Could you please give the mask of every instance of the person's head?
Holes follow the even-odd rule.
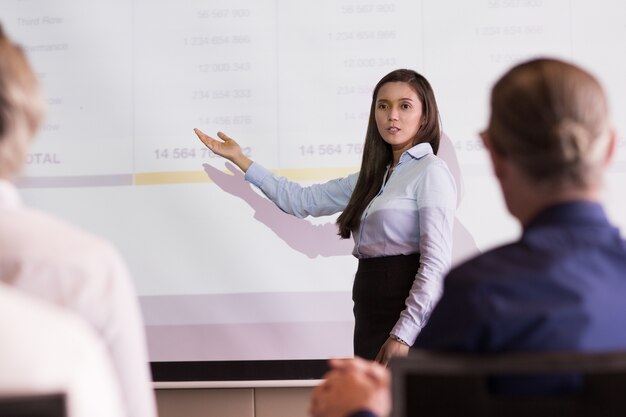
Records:
[[[419,143],[428,142],[436,155],[438,151],[441,133],[439,113],[434,93],[430,84],[423,76],[414,71],[406,69],[397,69],[384,76],[374,88],[359,177],[349,203],[337,221],[340,236],[347,238],[358,225],[365,207],[380,189],[387,165],[393,161],[393,151],[403,151]]]
[[[437,154],[440,138],[440,121],[438,109],[433,90],[429,83],[423,76],[412,70],[406,69],[397,69],[384,76],[377,84],[374,89],[370,109],[369,122],[364,146],[373,150],[385,149],[389,155],[393,146],[400,146],[405,150],[421,142],[427,142],[431,144],[433,151]],[[401,131],[390,131],[389,129],[401,122]]]
[[[44,102],[35,76],[21,48],[10,41],[0,25],[0,178],[10,179],[18,173],[23,165],[29,147],[42,121],[44,110]]]
[[[611,129],[607,99],[599,82],[587,72],[573,64],[553,59],[536,59],[514,66],[495,83],[491,95],[491,113],[487,130],[482,136],[491,154],[495,170],[507,199],[506,179],[502,167],[511,165],[535,193],[547,196],[571,195],[597,189],[601,182],[601,175],[611,155],[614,144],[614,136]],[[508,190],[509,195],[515,190]]]

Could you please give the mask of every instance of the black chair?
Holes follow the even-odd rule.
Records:
[[[395,358],[391,361],[393,410],[392,417],[482,416],[531,417],[599,417],[626,416],[626,352],[594,353],[514,353],[481,355],[473,354],[459,354],[412,351],[408,357]],[[516,396],[495,394],[490,387],[495,378],[543,378],[555,376],[560,379],[575,378],[580,383],[576,390],[558,394],[541,394]]]
[[[67,417],[65,394],[47,394],[45,395],[34,395],[12,396],[6,397],[0,395],[0,417]]]

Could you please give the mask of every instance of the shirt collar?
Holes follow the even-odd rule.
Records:
[[[10,182],[6,180],[0,179],[0,209],[13,209],[17,208],[21,206],[21,199],[18,192],[16,187]]]
[[[534,219],[529,222],[525,230],[527,230],[544,225],[552,225],[587,224],[592,223],[604,225],[610,225],[602,205],[596,202],[580,200],[556,204],[548,207],[542,210],[536,215]]]
[[[424,142],[416,145],[406,151],[401,155],[401,159],[407,155],[409,155],[414,158],[419,159],[429,154],[434,154],[433,150],[429,142]]]
[[[424,143],[419,143],[411,148],[402,153],[398,164],[400,164],[407,160],[412,159],[418,160],[429,154],[434,154],[433,150],[429,142],[422,142]]]

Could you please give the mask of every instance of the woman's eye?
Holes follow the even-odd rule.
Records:
[[[411,105],[407,103],[405,103],[401,105],[401,108],[404,109],[410,109],[411,107]]]
[[[387,108],[386,104],[383,103],[379,103],[377,107],[377,108],[382,110]]]

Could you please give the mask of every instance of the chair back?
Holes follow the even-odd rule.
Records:
[[[461,354],[428,352],[415,350],[407,357],[395,358],[391,361],[393,410],[392,417],[504,416],[509,417],[567,417],[571,416],[597,417],[626,416],[626,352],[589,353],[549,352],[488,354]],[[551,381],[577,380],[576,389],[563,393],[541,393],[518,395],[497,395],[492,388],[494,381],[508,379],[519,381],[526,377],[526,381]]]
[[[47,394],[45,395],[34,395],[12,396],[8,397],[0,396],[0,417],[67,417],[66,403],[64,394]]]

